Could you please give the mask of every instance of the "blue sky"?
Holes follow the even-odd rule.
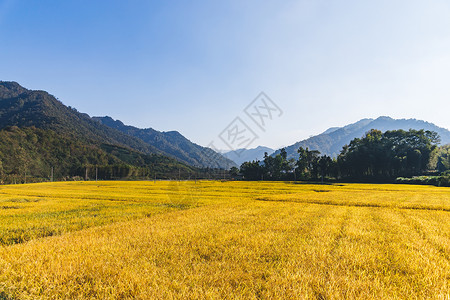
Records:
[[[93,116],[107,115],[131,125],[166,131],[177,130],[193,141],[203,145],[216,140],[224,128],[237,116],[248,122],[242,110],[263,90],[283,111],[283,115],[268,123],[265,133],[254,128],[259,137],[254,144],[275,147],[288,145],[334,126],[342,126],[362,118],[388,115],[397,118],[418,118],[450,129],[450,2],[433,0],[427,1],[234,1],[44,1],[0,0],[0,80],[14,80],[28,88],[47,90],[63,102]]]

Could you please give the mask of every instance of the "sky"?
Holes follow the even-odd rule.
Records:
[[[241,0],[219,1],[48,1],[0,0],[0,80],[17,82],[29,89],[46,90],[64,103],[92,116],[109,116],[140,128],[152,128],[163,131],[177,130],[193,142],[206,146],[212,144],[221,150],[227,147],[220,137],[238,117],[256,137],[248,147],[260,145],[279,148],[320,133],[330,127],[343,126],[361,119],[388,116],[395,118],[414,118],[432,122],[441,127],[450,129],[450,2],[445,0],[414,1],[381,0],[377,1],[338,0],[272,1]],[[261,127],[244,111],[262,91],[280,109]]]

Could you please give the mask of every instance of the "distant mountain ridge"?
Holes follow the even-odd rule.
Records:
[[[142,129],[127,125],[119,120],[115,120],[108,116],[104,117],[93,117],[93,119],[108,127],[116,129],[130,136],[136,137],[155,148],[166,154],[190,165],[199,167],[222,168],[228,169],[235,165],[234,162],[226,158],[209,148],[198,145],[192,142],[176,131],[163,132],[155,130],[151,128]]]
[[[260,146],[257,147],[252,149],[244,149],[244,148],[231,151],[224,152],[223,155],[224,156],[233,161],[239,166],[246,161],[261,160],[264,158],[264,153],[272,154],[275,150],[268,147]]]
[[[401,129],[405,130],[414,129],[418,130],[421,129],[433,131],[437,132],[441,139],[441,144],[450,144],[450,131],[444,128],[439,127],[431,123],[425,121],[413,119],[395,119],[383,116],[376,119],[363,119],[357,122],[341,127],[333,127],[320,134],[298,142],[285,148],[289,158],[298,158],[297,150],[301,147],[319,151],[323,154],[330,156],[335,157],[339,154],[343,146],[349,143],[352,139],[361,137],[367,132],[372,129],[377,129],[383,132],[390,130],[396,130]],[[280,153],[278,149],[274,154]]]

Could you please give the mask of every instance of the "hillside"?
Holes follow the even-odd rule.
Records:
[[[229,168],[235,164],[208,148],[202,147],[191,142],[177,132],[162,133],[151,129],[141,130],[130,126],[125,129],[120,126],[108,126],[111,122],[106,125],[75,109],[67,106],[45,91],[28,90],[17,83],[0,81],[0,130],[7,127],[14,126],[21,128],[33,126],[40,129],[53,131],[66,138],[72,138],[90,145],[97,145],[108,144],[123,147],[146,154],[158,154],[168,156],[193,166],[220,168]]]
[[[249,149],[239,149],[232,151],[224,152],[222,155],[233,161],[239,166],[243,163],[249,161],[258,160],[262,160],[264,157],[264,153],[272,154],[274,151],[274,149],[262,146],[258,146],[257,148]]]
[[[235,165],[232,161],[226,158],[209,148],[198,145],[192,142],[176,131],[163,132],[152,129],[153,128],[142,129],[123,124],[120,120],[114,120],[110,117],[106,116],[107,117],[93,117],[93,119],[109,127],[120,131],[130,136],[138,138],[162,153],[166,154],[190,165],[200,167],[221,168],[228,169]]]
[[[53,170],[53,179],[58,180],[69,180],[75,177],[82,178],[87,177],[93,179],[97,177],[101,179],[140,178],[144,177],[149,178],[166,178],[178,176],[181,171],[186,176],[198,171],[171,158],[155,154],[145,154],[127,148],[114,145],[103,144],[99,146],[94,144],[88,144],[79,139],[69,138],[50,130],[46,130],[33,127],[20,128],[13,126],[0,130],[0,183],[10,183],[33,182],[51,179]]]
[[[11,183],[49,180],[53,168],[53,178],[60,180],[70,179],[74,177],[85,177],[96,178],[95,168],[100,179],[132,178],[136,177],[163,178],[185,175],[187,177],[198,170],[167,156],[161,155],[161,151],[135,137],[129,136],[117,130],[101,124],[88,116],[64,105],[54,97],[43,91],[33,91],[25,89],[15,82],[0,82],[0,183]]]
[[[104,143],[120,145],[148,154],[153,153],[159,153],[159,151],[153,147],[134,137],[128,136],[117,130],[112,129],[97,122],[85,114],[79,112],[75,109],[66,106],[53,96],[44,91],[37,91],[25,89],[15,82],[0,82],[0,129],[10,126],[25,127],[33,126],[37,128],[52,130],[62,135],[82,140],[85,142],[99,144]]]
[[[450,131],[439,127],[431,123],[414,119],[395,119],[388,117],[380,117],[376,119],[363,119],[355,123],[342,127],[334,127],[327,130],[321,134],[317,135],[296,143],[290,146],[286,147],[288,158],[298,158],[297,150],[301,147],[305,148],[307,147],[311,150],[317,150],[324,154],[335,157],[339,154],[343,146],[349,143],[352,139],[361,137],[371,129],[377,129],[382,131],[404,129],[402,130],[417,129],[415,130],[423,129],[437,132],[441,139],[441,144],[446,144],[450,143]],[[275,154],[279,153],[278,149]]]

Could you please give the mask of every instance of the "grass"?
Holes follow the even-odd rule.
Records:
[[[450,189],[426,186],[350,184],[338,185],[317,185],[274,182],[80,182],[1,186],[0,191],[0,281],[0,299],[222,299],[450,299]]]

